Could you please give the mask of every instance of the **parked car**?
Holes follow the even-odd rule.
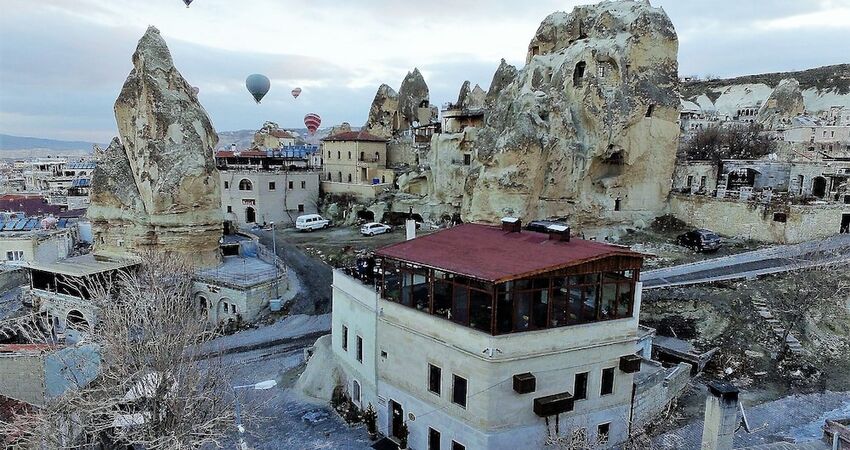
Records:
[[[372,222],[366,224],[361,227],[360,231],[362,235],[369,236],[373,236],[377,234],[381,234],[390,232],[393,228],[388,225],[379,223]]]
[[[310,232],[317,229],[324,229],[330,227],[331,223],[330,221],[317,214],[309,214],[305,215],[299,216],[296,219],[295,226],[297,230]]]
[[[569,226],[566,222],[554,220],[536,220],[529,222],[526,226],[526,230],[544,233],[548,233],[548,226],[554,225]]]
[[[718,250],[721,246],[722,240],[717,234],[712,231],[704,229],[697,229],[685,233],[677,237],[676,242],[679,245],[690,248],[699,252],[713,252]]]

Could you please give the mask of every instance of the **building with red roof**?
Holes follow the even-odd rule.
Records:
[[[323,171],[322,192],[334,194],[351,194],[361,198],[373,198],[379,193],[392,186],[394,179],[394,171],[387,169],[387,139],[373,135],[364,130],[336,133],[321,140],[321,151],[324,166]]]
[[[501,228],[478,224],[465,224],[381,248],[372,257],[359,261],[357,273],[336,270],[333,283],[332,351],[344,381],[343,387],[357,405],[374,405],[378,414],[378,428],[391,436],[400,437],[403,424],[408,427],[410,448],[429,448],[429,443],[441,442],[444,448],[496,449],[541,448],[556,422],[562,431],[585,428],[591,437],[604,434],[612,445],[626,441],[629,433],[635,373],[640,371],[643,335],[637,327],[641,295],[640,271],[645,257],[625,247],[571,238],[567,227],[550,227],[548,234],[522,230],[518,220],[506,220]]]

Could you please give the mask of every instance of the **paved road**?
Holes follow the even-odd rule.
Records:
[[[835,263],[850,263],[850,235],[839,235],[822,240],[793,245],[776,246],[749,252],[644,272],[642,278],[644,289],[686,285],[736,279],[750,278],[762,275],[796,270]]]
[[[330,312],[331,302],[332,268],[326,264],[303,253],[297,246],[282,239],[278,234],[277,243],[277,254],[296,275],[301,283],[301,288],[294,298],[290,310],[291,314],[303,314],[318,315]],[[261,243],[271,250],[271,233],[267,231],[253,231],[259,236]]]

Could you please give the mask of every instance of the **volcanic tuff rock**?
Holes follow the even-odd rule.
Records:
[[[217,142],[217,136],[204,109],[188,84],[174,66],[169,50],[156,28],[150,27],[140,40],[132,59],[134,67],[129,74],[114,107],[120,138],[114,138],[108,149],[99,154],[99,163],[94,175],[91,203],[88,212],[95,236],[95,254],[110,256],[128,256],[146,249],[154,249],[186,256],[201,266],[216,264],[220,258],[218,244],[221,234],[222,217],[217,172],[214,162],[213,149]]]
[[[620,1],[577,7],[572,13],[556,12],[545,19],[530,42],[526,66],[519,70],[501,61],[485,99],[487,109],[484,127],[465,129],[462,136],[435,135],[429,160],[431,169],[428,205],[436,205],[435,196],[449,204],[459,204],[465,221],[495,221],[508,214],[528,219],[567,215],[575,225],[639,224],[663,212],[673,170],[678,134],[677,52],[679,43],[673,26],[665,12],[644,2]],[[463,153],[472,153],[472,164],[455,169]]]
[[[786,79],[781,82],[762,105],[758,113],[757,122],[768,129],[779,129],[791,124],[791,119],[801,114],[805,111],[804,101],[799,82],[793,79]]]
[[[415,123],[425,124],[437,121],[438,109],[429,103],[429,89],[420,71],[416,67],[412,72],[408,72],[404,79],[398,92],[383,83],[379,88],[372,103],[365,128],[369,133],[379,136],[389,138],[401,131],[406,130]]]
[[[467,80],[462,84],[455,106],[460,109],[479,109],[484,107],[484,102],[486,95],[486,93],[477,83],[473,89],[470,88],[471,83]]]

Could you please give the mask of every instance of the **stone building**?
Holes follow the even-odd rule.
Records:
[[[67,257],[72,253],[79,239],[79,232],[75,223],[70,222],[66,219],[48,219],[50,224],[46,230],[42,224],[42,218],[15,218],[5,219],[0,216],[0,263],[19,264],[54,262]]]
[[[222,202],[221,206],[226,219],[239,226],[276,222],[282,226],[293,223],[299,215],[318,212],[319,199],[319,181],[321,166],[314,166],[314,155],[318,152],[318,148],[305,146],[297,147],[292,146],[272,151],[220,151],[216,153],[216,164],[219,170]]]
[[[608,448],[624,442],[628,437],[635,372],[640,370],[638,318],[641,298],[640,272],[643,256],[622,247],[568,238],[568,231],[553,231],[551,235],[518,230],[518,222],[508,222],[501,228],[475,224],[466,224],[380,249],[375,254],[378,271],[365,270],[365,283],[339,270],[334,273],[333,293],[332,350],[340,371],[338,379],[355,404],[365,409],[369,404],[377,411],[379,432],[397,437],[404,424],[409,429],[409,448],[517,449],[541,447],[547,436],[584,431],[593,443],[599,436]]]
[[[387,169],[387,139],[369,133],[365,131],[353,131],[340,133],[322,139],[321,152],[324,160],[323,164],[322,191],[326,193],[339,194],[352,194],[358,197],[372,198],[380,191],[393,185],[394,179],[394,171]]]

